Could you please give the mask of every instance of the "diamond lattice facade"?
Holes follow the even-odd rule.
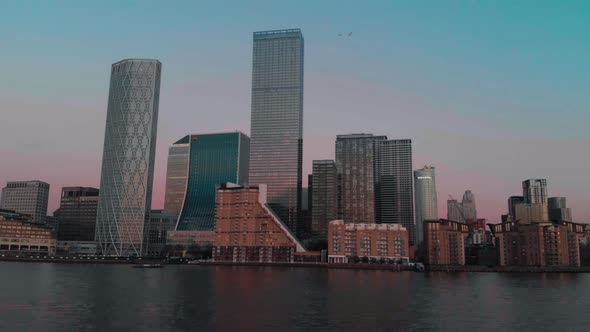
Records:
[[[158,60],[138,59],[127,59],[112,65],[106,128],[105,135],[96,228],[96,239],[100,254],[122,256],[141,255],[144,223],[148,220],[151,202],[158,113],[161,68],[161,64]]]

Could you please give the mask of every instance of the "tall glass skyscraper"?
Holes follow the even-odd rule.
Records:
[[[179,215],[184,201],[188,177],[190,142],[190,136],[188,135],[173,143],[170,147],[169,150],[167,165],[166,182],[164,209],[166,211]]]
[[[312,201],[311,212],[312,210],[312,220],[311,225],[312,235],[316,238],[323,240],[327,240],[328,223],[338,218],[337,199],[337,172],[334,160],[313,160],[313,171],[309,185],[311,189]]]
[[[96,232],[95,238],[100,253],[104,255],[126,256],[141,255],[144,223],[148,221],[151,205],[160,87],[161,64],[158,60],[142,59],[128,59],[112,64],[101,175],[99,199],[97,211]]]
[[[250,185],[266,184],[268,189],[268,204],[276,214],[293,232],[300,233],[298,222],[301,205],[302,170],[303,88],[304,41],[300,29],[279,30],[255,32],[253,36],[253,58],[251,112],[251,148],[249,178]]]
[[[188,179],[182,207],[176,230],[183,231],[210,231],[215,230],[215,221],[216,193],[220,184],[229,182],[241,185],[245,185],[248,181],[250,142],[249,137],[240,132],[189,135],[179,141],[182,142],[188,141],[190,146],[188,164]]]
[[[402,225],[408,230],[410,246],[415,244],[414,208],[412,150],[411,139],[399,139],[397,140],[381,140],[375,142],[375,207],[376,221],[379,223],[397,223]]]
[[[435,167],[425,166],[426,167],[414,171],[415,203],[416,227],[416,243],[419,244],[423,241],[423,224],[424,220],[434,220],[438,219],[437,198],[435,172]]]
[[[523,194],[524,199],[525,203],[534,204],[547,204],[547,179],[536,179],[532,178],[526,180],[522,182]]]
[[[463,213],[463,217],[467,220],[476,220],[477,218],[477,212],[476,208],[475,197],[471,190],[466,190],[463,196],[462,203]]]

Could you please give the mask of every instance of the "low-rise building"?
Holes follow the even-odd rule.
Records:
[[[56,251],[57,242],[55,232],[49,227],[43,224],[32,222],[29,216],[20,214],[13,211],[5,210],[0,210],[0,252],[4,254],[15,255],[29,254],[54,255]]]
[[[570,222],[560,222],[528,223],[524,221],[512,221],[490,225],[498,252],[499,266],[572,266],[576,267],[581,265],[580,254],[580,244],[585,238],[586,225]]]
[[[227,183],[222,185],[217,192],[216,203],[216,222],[215,241],[213,251],[213,257],[215,261],[237,262],[294,262],[294,253],[299,252],[305,252],[306,250],[280,219],[274,214],[267,204],[266,197],[266,185],[246,187]]]
[[[144,227],[143,255],[146,256],[155,256],[153,257],[161,256],[167,243],[167,233],[175,228],[178,216],[172,212],[164,210],[151,210],[149,220]]]
[[[331,263],[345,263],[362,258],[381,260],[408,260],[410,255],[409,242],[409,232],[400,224],[346,223],[342,220],[334,220],[329,223],[328,232],[328,261]]]
[[[212,247],[215,241],[215,231],[200,231],[196,230],[182,231],[177,231],[171,230],[166,233],[166,246],[163,253],[168,256],[193,256],[198,253],[208,250]]]
[[[424,248],[423,259],[425,264],[430,265],[465,265],[465,241],[469,234],[469,227],[467,224],[444,219],[437,220],[428,220],[424,221]]]

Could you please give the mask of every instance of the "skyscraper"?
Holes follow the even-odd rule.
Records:
[[[416,243],[419,244],[423,241],[423,224],[424,220],[434,220],[438,219],[437,198],[435,174],[435,167],[428,166],[424,166],[424,168],[414,171],[415,201],[416,225]]]
[[[95,227],[96,221],[99,190],[95,188],[85,187],[63,187],[62,191],[59,210],[54,213],[58,218],[58,230],[57,237],[58,241],[94,241],[95,237]]]
[[[400,139],[398,140],[381,140],[375,142],[376,151],[375,168],[375,207],[376,221],[379,223],[397,223],[403,225],[409,234],[409,242],[411,246],[415,244],[413,177],[412,156],[411,139]]]
[[[95,237],[100,254],[122,256],[141,255],[144,223],[148,221],[151,204],[160,88],[161,64],[158,60],[140,59],[128,59],[112,64],[103,155]]]
[[[31,181],[19,181],[7,182],[6,187],[2,188],[2,194],[0,200],[0,209],[14,210],[15,212],[31,216],[31,221],[37,223],[45,223],[45,219],[47,214],[47,210],[49,191],[50,186],[47,183],[37,180]]]
[[[453,221],[461,223],[466,223],[466,220],[463,215],[463,207],[461,202],[459,202],[455,199],[451,199],[447,200],[447,219]]]
[[[536,179],[532,178],[522,182],[524,202],[531,204],[547,204],[547,183],[546,179]]]
[[[185,195],[183,199],[183,204],[176,228],[179,231],[213,231],[215,227],[215,212],[216,192],[219,185],[227,182],[236,183],[242,185],[248,183],[248,170],[250,142],[248,136],[240,132],[189,135],[179,141],[190,141],[189,156],[188,177]]]
[[[388,139],[386,136],[374,136],[371,134],[352,134],[348,135],[338,135],[336,139],[336,164],[338,175],[338,208],[339,218],[351,223],[372,223],[376,222],[375,210],[375,142]]]
[[[253,36],[253,58],[251,112],[251,147],[249,179],[251,185],[266,184],[268,188],[268,204],[281,220],[294,232],[298,232],[298,222],[301,205],[302,170],[303,94],[303,69],[304,41],[300,29],[279,30],[255,32]]]
[[[338,218],[337,198],[338,194],[337,189],[337,172],[334,160],[314,160],[312,168],[312,222],[311,228],[313,236],[326,241],[329,221],[330,222]]]
[[[571,209],[567,208],[566,201],[566,197],[548,197],[548,209],[549,219],[552,221],[564,222],[564,221],[568,222],[572,222],[572,216]]]
[[[477,214],[475,201],[475,197],[471,190],[466,190],[463,196],[462,203],[463,213],[463,217],[467,220],[477,220]]]
[[[174,143],[169,147],[169,151],[167,164],[166,183],[164,207],[164,210],[175,214],[178,216],[180,214],[184,200],[188,176],[189,164],[189,157],[190,147],[189,136],[187,135]]]
[[[524,197],[522,196],[510,196],[508,200],[508,213],[513,219],[515,216],[515,205],[524,203]]]

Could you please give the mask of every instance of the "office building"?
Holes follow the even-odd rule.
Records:
[[[571,209],[566,206],[566,197],[549,197],[548,200],[548,208],[549,220],[554,221],[560,222],[564,221],[571,222],[572,220],[572,216]]]
[[[462,202],[463,216],[466,220],[476,220],[477,218],[477,214],[475,201],[475,197],[471,190],[466,190],[463,196]]]
[[[145,224],[144,229],[143,255],[146,256],[158,257],[163,255],[165,247],[167,243],[167,233],[175,228],[177,220],[177,215],[169,211],[163,210],[151,210],[150,215],[149,222]]]
[[[580,267],[580,243],[584,240],[589,225],[566,222],[549,222],[528,224],[518,220],[499,224],[490,225],[499,257],[499,265],[504,266],[558,266]]]
[[[299,29],[280,30],[255,32],[253,38],[253,60],[251,110],[251,146],[249,180],[250,185],[266,184],[268,188],[268,201],[275,214],[294,232],[299,232],[299,213],[301,206],[303,143],[303,67],[304,43],[302,34]]]
[[[424,229],[424,264],[431,265],[465,265],[465,241],[469,233],[469,226],[463,223],[442,219],[437,220],[426,220],[423,225]]]
[[[466,223],[466,220],[463,215],[463,207],[461,202],[459,202],[455,199],[451,199],[447,200],[447,220],[455,221],[461,223]]]
[[[6,187],[2,188],[2,194],[0,198],[0,209],[12,210],[18,213],[31,216],[31,222],[36,223],[45,223],[45,218],[47,214],[47,210],[49,191],[50,186],[47,183],[37,180],[31,181],[12,181],[7,183]]]
[[[547,204],[547,183],[546,179],[529,179],[522,182],[523,194],[524,199],[524,203],[533,204]]]
[[[508,215],[509,215],[514,219],[515,215],[516,217],[515,207],[516,205],[524,203],[524,196],[510,196],[508,200]]]
[[[546,204],[523,203],[515,205],[515,216],[514,220],[518,220],[526,224],[535,223],[539,223],[548,222],[549,218],[548,209]]]
[[[95,188],[87,187],[63,187],[62,190],[59,209],[53,214],[58,220],[58,228],[57,237],[58,241],[94,241],[95,237],[95,230],[99,190]]]
[[[338,135],[336,139],[336,166],[338,174],[338,209],[339,219],[352,223],[372,223],[376,222],[375,210],[376,210],[375,195],[375,141],[387,140],[387,136],[374,136],[371,134],[351,134],[349,135]]]
[[[57,241],[54,231],[46,225],[31,221],[30,215],[17,213],[13,211],[1,209],[0,212],[0,254],[5,255],[54,255],[56,252]]]
[[[112,64],[101,175],[99,202],[97,210],[96,233],[95,237],[101,254],[119,256],[140,256],[142,252],[143,233],[144,225],[148,220],[151,205],[160,87],[161,64],[158,60],[128,59]]]
[[[229,132],[227,133],[203,134],[188,135],[189,145],[189,156],[188,177],[183,204],[176,228],[177,231],[213,231],[215,227],[215,203],[216,191],[220,184],[230,182],[245,185],[248,181],[249,156],[250,142],[248,136],[240,132]]]
[[[435,167],[425,166],[424,168],[414,171],[415,202],[416,224],[416,244],[419,244],[423,242],[423,220],[429,220],[438,219],[437,198],[435,174]]]
[[[305,252],[306,250],[288,228],[278,217],[267,203],[266,189],[265,185],[246,187],[233,184],[223,184],[217,192],[217,202],[215,240],[213,251],[213,257],[215,261],[241,262],[293,262],[295,252]]]
[[[346,223],[342,220],[334,220],[329,223],[328,240],[328,261],[331,263],[348,263],[360,259],[383,262],[387,261],[404,262],[408,262],[410,254],[409,241],[409,234],[405,228],[400,224],[350,223]]]
[[[411,139],[401,139],[399,140],[384,140],[376,141],[375,178],[375,217],[377,223],[397,223],[403,225],[409,234],[409,240],[410,246],[414,246],[415,242],[414,209],[413,177],[412,154]]]
[[[190,152],[190,134],[173,143],[169,148],[167,164],[166,183],[165,191],[164,210],[168,211],[178,216],[181,212],[185,197],[188,177]]]
[[[337,201],[338,197],[337,182],[337,172],[334,160],[314,160],[312,166],[312,210],[312,222],[311,227],[312,231],[312,235],[316,238],[323,240],[327,240],[328,226],[329,222],[338,218],[338,210]]]

